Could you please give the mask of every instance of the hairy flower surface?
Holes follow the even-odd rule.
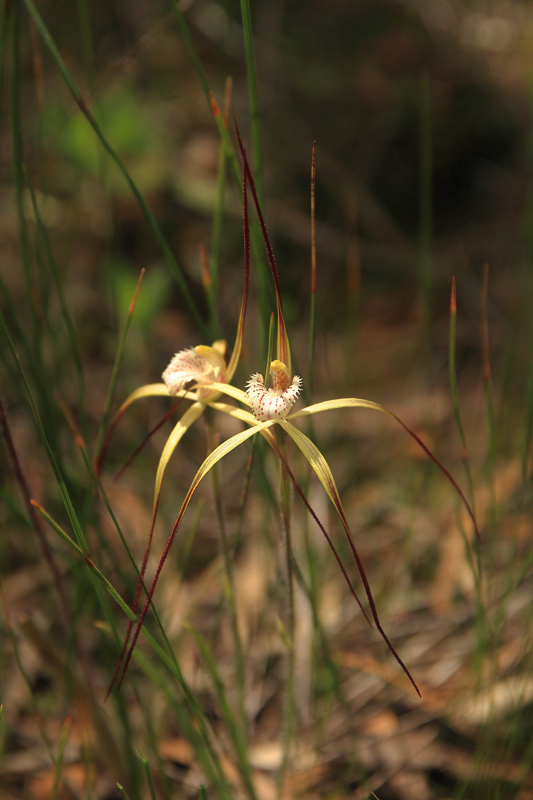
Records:
[[[278,360],[273,360],[270,366],[270,376],[273,388],[267,389],[264,382],[262,374],[258,373],[253,374],[246,386],[247,397],[255,418],[260,421],[282,419],[286,417],[297,399],[302,387],[302,379],[298,376],[294,376],[291,383],[286,365]]]
[[[225,350],[226,344],[222,339],[214,343],[212,347],[201,345],[194,348],[186,349],[176,353],[163,373],[162,378],[168,389],[170,395],[174,396],[190,384],[206,384],[225,381],[226,364],[222,354]],[[209,395],[211,390],[198,388],[197,393],[198,399],[202,399]]]

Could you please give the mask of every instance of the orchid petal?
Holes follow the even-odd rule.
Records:
[[[161,455],[157,470],[155,483],[154,498],[154,513],[159,496],[164,473],[171,457],[179,442],[183,436],[191,426],[202,414],[206,406],[204,402],[195,402],[182,416],[173,429],[166,442]]]
[[[310,439],[286,420],[280,420],[279,424],[293,440],[312,467],[332,502],[341,520],[351,550],[357,565],[374,621],[379,632],[394,657],[412,684],[420,697],[420,692],[409,671],[388,638],[380,622],[374,600],[362,561],[354,544],[349,526],[331,470],[325,457]]]
[[[325,411],[346,408],[362,407],[379,411],[396,420],[417,443],[426,454],[436,465],[448,480],[461,499],[471,519],[478,540],[480,535],[474,513],[466,497],[453,477],[446,468],[424,443],[417,434],[413,431],[394,413],[375,402],[356,398],[340,398],[311,405],[288,416],[287,421]]]

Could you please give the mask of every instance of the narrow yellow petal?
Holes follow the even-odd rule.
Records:
[[[182,416],[173,429],[164,446],[158,466],[156,476],[154,494],[154,510],[155,510],[160,492],[164,473],[170,459],[180,440],[189,428],[201,415],[205,409],[206,405],[204,402],[195,402]]]
[[[210,388],[214,390],[218,393],[223,393],[239,401],[248,407],[249,405],[246,393],[245,391],[229,384],[216,382],[217,383],[205,384],[204,388]],[[214,396],[210,399],[210,404],[217,398]]]
[[[316,445],[304,434],[286,420],[282,420],[278,422],[293,440],[317,475],[327,494],[344,523],[346,519],[340,497],[332,472],[326,459]]]
[[[394,414],[379,404],[368,400],[356,398],[341,398],[337,399],[325,401],[311,405],[289,415],[286,419],[293,419],[319,413],[323,411],[358,407],[367,408],[379,411],[386,414],[391,417],[396,418]]]
[[[163,383],[159,383],[155,384],[151,384],[140,387],[127,397],[118,410],[115,416],[118,417],[134,402],[145,397],[158,396],[170,397],[167,386]],[[177,393],[176,397],[179,397],[187,399],[196,400],[196,396],[193,392],[183,391]]]

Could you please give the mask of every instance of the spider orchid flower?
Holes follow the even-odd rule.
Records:
[[[280,286],[275,260],[245,152],[237,130],[244,166],[244,184],[248,181],[254,200],[261,227],[276,291],[277,313],[277,359],[271,362],[270,369],[271,388],[267,388],[262,374],[254,372],[246,385],[246,391],[225,383],[214,381],[210,383],[197,382],[202,391],[228,395],[239,402],[243,407],[223,403],[212,393],[202,402],[245,423],[247,428],[223,442],[210,453],[199,468],[187,492],[164,550],[128,650],[123,661],[119,686],[122,682],[151,602],[161,570],[189,505],[200,482],[221,459],[256,435],[260,433],[273,448],[307,507],[324,534],[341,569],[346,583],[368,622],[372,624],[357,595],[332,541],[298,485],[271,429],[275,425],[280,426],[293,441],[317,476],[339,517],[361,579],[373,622],[396,660],[418,693],[418,687],[382,627],[363,565],[355,545],[332,471],[325,457],[313,441],[292,423],[298,419],[331,410],[362,408],[378,411],[391,417],[403,427],[442,471],[461,498],[471,518],[477,534],[476,520],[466,498],[451,475],[414,432],[409,429],[394,413],[372,401],[356,398],[341,398],[313,404],[295,412],[291,411],[302,389],[302,379],[296,375],[291,379],[291,358],[289,342],[283,316]],[[246,188],[244,192],[245,250],[247,245]],[[207,375],[213,367],[213,360],[208,360],[209,365],[202,374]]]
[[[175,396],[191,384],[196,387],[196,396],[199,401],[211,395],[212,390],[203,388],[202,384],[209,384],[224,381],[227,369],[224,357],[227,343],[223,340],[218,340],[210,347],[202,345],[176,353],[161,376],[170,396]]]

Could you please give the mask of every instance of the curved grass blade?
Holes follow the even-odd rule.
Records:
[[[250,4],[249,0],[241,0],[240,4],[243,29],[250,109],[252,142],[255,172],[257,177],[257,185],[259,198],[264,204],[264,178],[263,151],[258,89],[251,14]]]
[[[115,163],[137,201],[154,236],[159,245],[166,262],[178,285],[193,318],[204,335],[208,335],[207,327],[198,309],[190,291],[183,273],[162,232],[156,219],[134,181],[118,155],[105,136],[97,121],[90,110],[79,88],[71,75],[44,22],[31,0],[22,0],[31,18],[34,22],[43,40],[74,100],[94,131],[103,147]]]
[[[461,440],[463,450],[462,457],[469,489],[470,498],[473,510],[475,510],[473,484],[469,460],[467,444],[461,414],[457,383],[456,362],[455,356],[456,352],[456,320],[457,314],[456,291],[456,286],[455,277],[452,277],[452,284],[450,306],[450,337],[449,354],[450,382],[452,394],[455,419]]]
[[[103,410],[103,413],[96,439],[95,448],[95,453],[100,453],[100,451],[108,421],[119,371],[123,356],[127,336],[133,316],[138,295],[146,270],[142,267],[135,291],[130,304],[127,316],[122,329],[118,344]]]

